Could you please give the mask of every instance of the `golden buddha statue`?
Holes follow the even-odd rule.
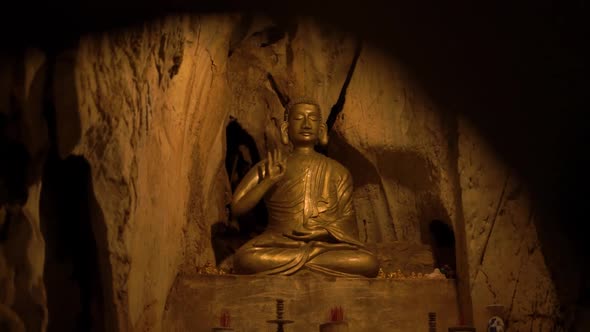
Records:
[[[375,256],[365,248],[358,238],[358,232],[352,198],[353,187],[350,172],[339,163],[315,151],[314,147],[318,143],[325,145],[328,139],[326,126],[322,119],[318,103],[306,100],[293,102],[286,107],[285,120],[280,127],[282,144],[293,144],[293,151],[286,157],[279,151],[269,152],[267,158],[256,165],[246,174],[236,189],[231,206],[234,215],[239,216],[253,208],[263,198],[269,213],[268,227],[263,233],[244,244],[236,253],[234,259],[234,271],[240,274],[290,275],[304,269],[325,273],[329,275],[347,277],[376,277],[380,266]]]

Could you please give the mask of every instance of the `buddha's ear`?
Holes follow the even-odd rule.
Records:
[[[288,129],[288,122],[285,121],[281,124],[280,129],[281,141],[284,145],[288,145],[289,144]]]
[[[324,123],[323,122],[320,126],[319,131],[319,144],[323,146],[327,146],[328,142],[328,134],[327,125]]]

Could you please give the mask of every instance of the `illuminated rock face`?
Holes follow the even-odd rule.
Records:
[[[82,156],[90,163],[93,193],[96,203],[92,217],[101,263],[106,292],[111,329],[135,331],[160,328],[161,316],[169,290],[183,263],[201,264],[214,260],[210,242],[210,228],[212,223],[225,219],[225,183],[223,170],[225,121],[229,110],[226,74],[228,42],[233,22],[231,17],[177,17],[148,23],[127,30],[82,37],[76,49],[58,59],[58,71],[62,72],[56,85],[59,148],[62,155],[73,154]]]
[[[280,147],[277,126],[283,118],[281,99],[307,94],[320,102],[325,118],[332,121],[331,138],[326,153],[350,169],[355,183],[354,201],[361,238],[387,257],[388,248],[402,248],[390,255],[412,252],[417,260],[390,258],[392,269],[402,266],[424,273],[434,263],[427,246],[433,245],[428,225],[435,219],[451,226],[456,235],[458,268],[469,283],[460,299],[470,296],[478,330],[487,322],[485,306],[497,301],[509,310],[508,328],[552,330],[559,320],[556,296],[537,240],[529,199],[516,178],[483,144],[476,131],[446,110],[437,109],[401,66],[365,43],[360,48],[355,40],[307,21],[288,23],[228,16],[211,17],[177,17],[143,23],[137,27],[82,37],[72,50],[55,58],[53,88],[56,117],[55,129],[57,149],[62,158],[72,154],[82,156],[90,168],[91,221],[97,246],[105,303],[107,328],[114,331],[167,330],[162,324],[165,303],[181,304],[178,292],[168,296],[179,272],[192,273],[196,267],[218,258],[212,235],[215,225],[229,223],[227,207],[233,183],[240,174],[227,165],[226,128],[231,117],[252,141],[249,150],[238,149],[244,158],[254,162],[271,148]],[[39,170],[17,190],[30,193],[25,200],[14,203],[0,202],[0,226],[9,239],[0,243],[0,309],[9,317],[19,316],[31,331],[43,330],[47,320],[45,292],[41,281],[44,261],[44,241],[40,234],[39,205],[41,178]],[[21,108],[6,113],[25,114],[15,125],[26,135],[11,137],[31,157],[26,167],[41,170],[49,139],[39,103],[43,89],[34,88],[44,56],[26,55],[24,81],[3,83],[2,110],[12,107],[3,87],[20,86],[22,93]],[[27,242],[5,229],[9,217],[28,229]],[[2,180],[16,178],[13,168],[2,168]],[[25,274],[14,274],[19,263],[27,267]],[[17,192],[13,187],[2,187],[3,192]],[[2,139],[12,131],[3,126]],[[198,297],[202,304],[212,299]]]
[[[474,317],[477,329],[485,330],[490,314],[485,306],[492,304],[503,304],[506,309],[505,322],[509,330],[558,331],[564,329],[556,291],[548,271],[538,238],[535,223],[536,216],[527,190],[512,171],[496,159],[488,147],[466,122],[460,122],[459,155],[458,160],[462,192],[462,204],[466,221],[467,247]]]

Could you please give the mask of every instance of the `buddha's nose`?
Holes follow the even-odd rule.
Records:
[[[310,120],[306,117],[303,122],[303,128],[306,129],[311,129],[311,127]]]

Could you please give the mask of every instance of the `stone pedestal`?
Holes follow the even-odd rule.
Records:
[[[406,279],[367,279],[335,278],[312,274],[302,276],[281,277],[273,276],[199,276],[178,279],[168,298],[162,329],[170,332],[179,331],[210,332],[213,326],[218,324],[216,314],[222,310],[227,310],[231,313],[233,329],[242,332],[276,332],[276,325],[267,324],[266,320],[275,319],[276,298],[284,299],[285,317],[295,322],[285,327],[285,332],[318,331],[321,324],[326,322],[331,308],[337,305],[345,311],[350,332],[393,332],[426,331],[428,327],[428,312],[436,312],[439,331],[446,331],[449,326],[457,325],[459,318],[455,282],[450,280]]]
[[[431,247],[428,245],[419,244],[411,242],[397,241],[386,243],[370,244],[366,246],[370,251],[376,254],[380,262],[380,265],[384,272],[395,272],[400,270],[406,273],[410,272],[421,273],[431,273],[434,269],[434,259]]]
[[[321,324],[320,327],[319,331],[322,332],[349,332],[348,322],[329,322],[327,323]]]

